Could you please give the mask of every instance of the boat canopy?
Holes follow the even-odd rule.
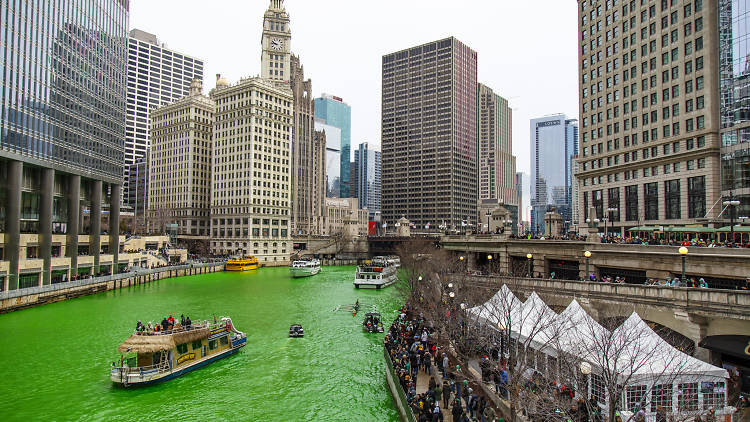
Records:
[[[118,348],[119,353],[133,352],[134,353],[152,353],[174,349],[177,344],[182,344],[209,337],[209,332],[208,328],[196,328],[188,331],[183,331],[171,334],[157,334],[153,335],[139,334],[134,334],[122,343]]]

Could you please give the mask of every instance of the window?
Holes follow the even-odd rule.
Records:
[[[701,136],[697,138],[697,147],[700,148],[704,147],[705,145],[705,136]]]
[[[696,119],[696,123],[697,129],[704,129],[705,127],[705,116],[698,116]]]
[[[687,170],[692,170],[695,168],[695,164],[694,160],[689,160],[686,162],[686,166]]]
[[[651,412],[656,412],[658,405],[668,411],[672,409],[672,384],[662,384],[660,385],[654,385],[652,391],[651,408]]]
[[[184,354],[188,352],[188,348],[187,343],[183,343],[176,346],[178,354]]]
[[[217,348],[218,346],[218,341],[215,339],[209,341],[209,350],[213,350]]]
[[[696,98],[696,108],[699,110],[704,108],[704,96],[700,96]]]
[[[702,169],[705,168],[705,158],[701,158],[697,160],[697,165],[698,169]]]
[[[696,52],[702,50],[703,46],[703,38],[701,37],[699,37],[695,39],[695,48]]]
[[[617,209],[617,211],[610,214],[611,221],[616,222],[620,222],[620,188],[612,188],[608,189],[608,199],[607,204],[609,208]]]
[[[687,80],[685,83],[685,93],[688,94],[692,92],[693,90],[693,81],[691,80]]]
[[[724,382],[701,382],[701,392],[703,396],[703,405],[704,409],[715,408],[720,408],[724,406],[725,398],[725,389]]]
[[[630,186],[626,186],[625,189],[626,213],[625,217],[626,221],[638,221],[638,185],[634,185]]]
[[[696,71],[702,70],[703,68],[703,56],[702,56],[695,58],[695,67]]]
[[[219,338],[219,343],[222,345],[228,345],[228,336],[223,336]]]
[[[686,123],[686,132],[692,132],[694,129],[694,121],[691,117],[691,119],[687,119],[685,123]]]
[[[655,181],[654,183],[650,183],[644,184],[644,202],[645,220],[658,220],[658,185]],[[644,176],[648,176],[648,175],[644,170]]]
[[[201,340],[195,340],[197,341],[193,341],[191,347],[192,345],[192,350],[200,350],[202,346],[202,344]]]
[[[601,376],[591,373],[591,394],[596,397],[598,403],[602,403],[602,404],[606,403],[605,386],[603,378]]]
[[[677,219],[681,218],[680,199],[680,180],[675,179],[675,180],[664,181],[665,191],[665,219]]]
[[[633,412],[637,411],[639,407],[643,407],[644,403],[648,400],[646,398],[647,390],[647,386],[643,385],[636,386],[630,386],[626,387],[626,409]]]
[[[704,77],[702,76],[698,77],[697,77],[695,81],[696,82],[695,85],[696,90],[702,90],[704,87]]]
[[[688,178],[688,218],[704,218],[706,211],[706,203],[705,176],[700,176],[696,177]]]
[[[685,111],[688,113],[693,111],[694,109],[694,100],[692,99],[688,99],[685,104],[686,106],[686,107]]]

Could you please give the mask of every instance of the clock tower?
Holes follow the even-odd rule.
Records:
[[[291,38],[290,21],[289,16],[284,7],[284,0],[271,0],[269,7],[264,15],[262,39],[261,78],[282,81],[289,81],[291,71],[290,66]]]

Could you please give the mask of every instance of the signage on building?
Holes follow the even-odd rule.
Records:
[[[376,235],[377,233],[377,222],[375,221],[369,221],[368,224],[368,235]]]
[[[541,122],[537,123],[537,127],[545,127],[558,126],[562,123],[558,120],[553,120],[555,121],[549,121]]]

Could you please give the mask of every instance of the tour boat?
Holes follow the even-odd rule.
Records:
[[[396,267],[400,267],[401,265],[400,257],[396,255],[392,255],[387,257],[387,260],[390,264],[395,266]]]
[[[245,271],[254,270],[259,268],[259,260],[255,257],[250,257],[246,258],[234,258],[228,260],[225,266],[225,271]]]
[[[375,257],[370,261],[368,261],[363,265],[358,266],[356,271],[354,284],[355,288],[373,288],[378,289],[389,286],[397,281],[397,267],[389,263],[385,257]]]
[[[230,318],[222,318],[220,323],[210,323],[206,321],[185,327],[179,325],[172,330],[164,331],[137,331],[117,348],[121,356],[119,366],[113,362],[110,373],[111,382],[123,387],[147,385],[169,380],[236,353],[246,345],[246,334],[235,329]]]
[[[311,276],[315,275],[319,273],[321,269],[321,262],[317,259],[310,260],[304,260],[294,261],[290,267],[290,271],[293,278]]]

